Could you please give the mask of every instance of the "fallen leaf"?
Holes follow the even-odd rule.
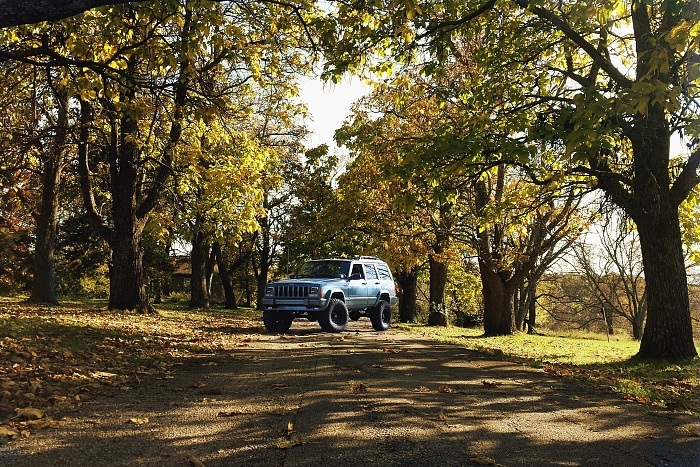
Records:
[[[143,425],[148,423],[150,419],[146,418],[131,418],[129,421],[134,424],[137,425]]]
[[[23,409],[19,409],[19,408],[15,410],[16,415],[12,418],[17,418],[21,420],[36,420],[40,419],[44,416],[44,412],[38,408],[28,407]]]
[[[355,392],[365,392],[369,390],[368,386],[363,383],[359,382],[354,382],[352,385],[352,390]]]
[[[199,381],[194,383],[193,383],[188,387],[193,388],[202,388],[206,386],[206,383],[204,383]]]
[[[482,380],[482,384],[487,387],[496,387],[502,383],[500,383],[494,381],[490,381]]]
[[[282,440],[277,443],[276,447],[280,449],[287,449],[292,447],[301,445],[305,444],[302,438],[298,437],[287,440]]]
[[[282,389],[290,388],[289,387],[289,385],[280,383],[277,383],[272,385],[272,388],[277,390]]]
[[[438,419],[441,421],[445,421],[447,418],[445,414],[441,411],[438,416]]]
[[[190,463],[191,464],[195,467],[205,467],[205,465],[198,459],[194,456],[192,455],[188,455],[188,459]]]
[[[12,428],[5,426],[0,426],[0,437],[2,437],[13,438],[20,434],[19,433],[18,431]]]
[[[446,385],[443,385],[438,388],[437,392],[442,393],[453,393],[454,391],[453,389]]]
[[[286,432],[287,436],[291,436],[294,432],[294,426],[292,421],[289,421],[288,423]]]

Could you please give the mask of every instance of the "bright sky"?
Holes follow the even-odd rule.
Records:
[[[340,84],[324,83],[319,79],[306,79],[301,82],[301,99],[306,103],[311,117],[307,124],[313,133],[307,143],[307,147],[312,148],[324,144],[328,145],[332,154],[336,146],[333,139],[334,131],[342,126],[343,122],[349,114],[351,105],[370,90],[358,78],[346,78]]]

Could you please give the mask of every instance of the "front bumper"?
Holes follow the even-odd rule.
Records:
[[[320,311],[326,308],[328,304],[328,299],[322,298],[306,298],[302,299],[296,298],[264,298],[262,302],[263,306],[266,311],[286,311],[307,312]]]

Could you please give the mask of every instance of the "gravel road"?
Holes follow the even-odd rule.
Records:
[[[28,437],[0,447],[0,465],[5,466],[248,466],[467,466],[480,465],[527,466],[700,466],[700,425],[697,417],[657,410],[560,379],[536,369],[398,331],[374,332],[366,320],[359,320],[340,335],[323,334],[315,323],[295,323],[285,336],[257,335],[230,352],[196,356],[175,366],[172,373],[150,377],[133,389],[93,398],[68,415],[64,428],[39,430]]]

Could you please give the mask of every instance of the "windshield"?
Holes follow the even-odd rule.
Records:
[[[338,278],[347,277],[349,271],[350,261],[334,260],[319,260],[317,261],[310,261],[304,264],[299,271],[296,277],[323,278]]]

